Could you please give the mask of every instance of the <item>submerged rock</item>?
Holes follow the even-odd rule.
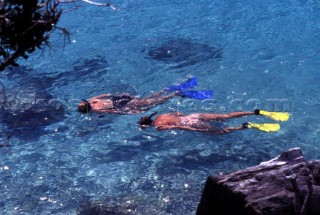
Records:
[[[84,59],[80,59],[74,62],[73,72],[71,74],[76,75],[81,77],[87,75],[89,75],[96,72],[103,71],[107,68],[109,67],[109,65],[105,57],[104,56],[96,55],[95,57],[91,58]]]
[[[6,90],[6,96],[5,105],[3,106],[2,115],[3,122],[4,122],[10,127],[33,126],[38,126],[47,125],[54,122],[64,119],[64,105],[60,102],[50,94],[43,90],[31,89],[25,89],[21,88],[17,90]]]
[[[267,162],[264,162],[257,166],[252,167],[226,175],[216,176],[209,176],[206,182],[200,203],[197,209],[197,215],[212,215],[216,214],[221,215],[233,214],[244,215],[262,215],[303,214],[316,215],[320,214],[320,161],[305,161],[300,148],[294,148]]]
[[[4,86],[0,87],[1,120],[10,128],[18,128],[28,126],[39,126],[48,125],[51,123],[64,119],[64,115],[65,111],[63,102],[56,98],[48,92],[55,80],[55,78],[43,76],[33,77],[29,74],[32,70],[25,71],[20,68],[16,71],[14,71],[7,77],[15,81],[9,86]]]
[[[167,63],[172,63],[176,67],[182,67],[191,65],[211,59],[221,60],[223,50],[219,47],[212,47],[206,44],[194,42],[190,40],[184,39],[174,39],[176,40],[171,40],[164,43],[157,47],[152,48],[148,53],[148,56],[153,59]]]
[[[0,114],[1,122],[5,125],[5,129],[2,132],[3,139],[4,138],[9,135],[15,137],[23,139],[25,141],[38,139],[42,135],[48,133],[43,127],[62,120],[65,118],[65,106],[62,101],[60,101],[44,90],[42,90],[31,88],[25,88],[23,86],[15,89],[10,88],[6,90],[5,101],[2,106],[2,110]]]
[[[88,78],[92,79],[96,77],[99,72],[104,71],[108,64],[105,58],[101,56],[96,56],[93,58],[87,59],[83,59],[76,61],[73,70],[63,73],[61,73],[53,77],[44,76],[34,77],[29,75],[33,70],[25,67],[18,68],[7,76],[12,80],[15,80],[17,84],[13,86],[8,86],[8,90],[1,86],[0,87],[0,104],[3,112],[1,113],[3,121],[10,127],[35,126],[49,125],[51,123],[64,119],[65,107],[62,100],[58,98],[56,98],[47,91],[53,87],[64,86],[79,78],[83,79]]]
[[[79,215],[125,215],[130,214],[135,210],[136,206],[126,205],[122,205],[120,204],[121,200],[115,204],[114,200],[106,198],[107,199],[100,200],[96,202],[91,202],[87,200],[80,203],[77,213]]]
[[[67,70],[62,73],[60,73],[55,77],[54,84],[55,87],[63,87],[67,85],[72,84],[76,81],[78,80],[85,81],[90,81],[100,79],[106,72],[106,71],[109,67],[109,65],[105,57],[98,55],[91,58],[87,58],[85,59],[81,58],[73,62],[73,68],[69,70]]]

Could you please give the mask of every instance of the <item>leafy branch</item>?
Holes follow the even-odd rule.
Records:
[[[60,30],[66,39],[70,42],[70,36],[67,29],[56,26],[62,14],[62,10],[59,6],[60,3],[67,3],[76,2],[76,0],[4,0],[6,1],[0,0],[0,71],[3,71],[6,67],[19,66],[17,63],[18,58],[21,57],[28,59],[29,55],[37,49],[41,49],[46,47],[50,47],[49,37],[56,30]],[[107,6],[116,11],[116,8],[109,3],[105,4],[96,3],[89,0],[79,0],[87,3],[100,6]]]

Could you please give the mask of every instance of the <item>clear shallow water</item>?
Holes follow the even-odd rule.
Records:
[[[103,202],[113,211],[137,214],[194,214],[207,176],[236,170],[258,164],[275,156],[284,150],[297,146],[301,147],[307,159],[319,159],[319,77],[319,52],[320,4],[315,1],[231,1],[227,3],[219,1],[116,1],[119,11],[84,4],[79,8],[64,14],[59,25],[70,29],[72,42],[63,47],[59,35],[55,34],[50,43],[59,46],[44,57],[34,54],[30,60],[20,62],[23,67],[18,74],[1,73],[1,81],[6,87],[22,92],[32,84],[64,102],[65,108],[64,118],[48,125],[33,127],[27,126],[14,130],[10,143],[13,147],[0,149],[0,185],[3,197],[0,201],[2,214],[76,214],[82,204]],[[75,100],[109,92],[129,92],[144,96],[182,80],[188,76],[197,76],[200,88],[214,89],[214,101],[204,102],[176,99],[152,109],[160,112],[179,111],[187,113],[204,111],[225,112],[240,110],[252,110],[256,106],[269,110],[286,110],[293,114],[289,122],[281,123],[283,129],[276,133],[264,133],[251,130],[220,136],[214,136],[182,131],[157,132],[153,130],[141,131],[136,127],[136,122],[141,115],[123,116],[108,115],[101,118],[96,115],[81,116],[75,110]],[[182,38],[213,46],[218,45],[223,48],[222,60],[201,61],[181,68],[145,57],[150,49],[169,40]],[[262,117],[249,117],[228,121],[223,125],[236,125],[245,121],[266,122],[271,121]],[[2,139],[13,130],[2,123]],[[270,99],[282,100],[283,107],[277,106],[273,107]]]

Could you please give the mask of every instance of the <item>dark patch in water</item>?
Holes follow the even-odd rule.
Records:
[[[93,58],[81,60],[79,60],[74,63],[75,65],[73,69],[78,75],[82,76],[89,75],[94,72],[103,70],[107,68],[108,67],[108,63],[105,57],[98,55]]]
[[[102,56],[96,56],[89,59],[80,59],[75,62],[73,68],[65,72],[55,73],[48,75],[42,75],[30,68],[22,66],[16,68],[5,76],[14,83],[9,86],[4,87],[0,85],[0,114],[1,122],[5,123],[7,132],[3,133],[12,132],[13,136],[27,140],[38,138],[42,135],[48,133],[44,128],[48,125],[65,119],[65,101],[62,100],[50,94],[50,90],[51,90],[60,86],[65,87],[73,83],[76,79],[85,80],[95,80],[105,73],[108,66],[106,59]]]
[[[174,39],[176,40],[171,40],[164,43],[157,47],[152,48],[148,53],[148,55],[150,58],[170,64],[175,64],[175,67],[182,67],[191,65],[212,59],[220,60],[222,57],[223,49],[219,47],[212,47],[206,44],[194,42],[190,40],[184,39]]]
[[[58,101],[50,94],[43,90],[39,90],[30,88],[27,89],[23,88],[18,88],[18,89],[6,91],[6,101],[2,113],[4,122],[11,127],[32,126],[38,126],[47,125],[54,122],[64,119],[64,108],[62,104],[54,101]]]
[[[127,210],[134,211],[136,207],[138,206],[134,205],[128,205],[130,206],[125,205],[121,205],[120,202],[124,202],[128,200],[120,198],[120,200],[115,199],[107,198],[107,197],[104,199],[100,199],[99,201],[95,202],[90,202],[89,200],[80,202],[77,212],[78,215],[94,215],[121,215],[130,214]]]
[[[102,56],[98,55],[93,58],[85,59],[80,59],[76,61],[72,64],[75,66],[71,70],[61,73],[56,76],[55,85],[56,86],[64,86],[70,84],[72,84],[74,81],[79,79],[83,81],[89,80],[90,81],[95,80],[104,74],[109,66],[107,60]]]
[[[115,142],[114,146],[108,147],[108,152],[93,150],[90,151],[90,157],[91,157],[94,164],[103,164],[111,162],[126,162],[134,159],[134,157],[138,155],[139,151],[137,147],[133,146],[115,146],[119,144]],[[111,144],[112,146],[112,141]]]
[[[0,91],[0,105],[1,111],[0,116],[2,120],[1,122],[5,123],[7,132],[12,133],[14,137],[18,137],[25,140],[38,138],[44,133],[43,126],[65,119],[65,108],[63,103],[49,93],[48,91],[53,85],[55,78],[45,76],[33,77],[29,74],[33,71],[31,70],[19,68],[8,75],[8,78],[15,81],[15,83],[5,88],[3,87]]]
[[[106,70],[105,69],[108,65],[106,59],[101,56],[97,56],[90,59],[81,59],[75,62],[74,68],[70,71],[62,73],[49,77],[44,75],[42,76],[33,77],[34,70],[30,68],[21,66],[16,68],[6,76],[10,80],[14,80],[16,84],[7,87],[7,89],[0,85],[0,116],[3,122],[7,125],[9,130],[14,130],[14,136],[19,135],[25,139],[29,132],[37,133],[36,137],[43,134],[42,127],[64,119],[65,109],[63,102],[49,93],[49,91],[52,87],[63,86],[71,83],[77,79],[95,79],[99,77],[99,73]]]

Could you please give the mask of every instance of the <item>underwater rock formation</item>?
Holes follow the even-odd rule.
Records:
[[[6,98],[5,97],[5,87],[0,81],[0,111],[2,112],[4,107]]]
[[[58,102],[52,95],[43,90],[39,90],[31,88],[25,89],[21,89],[17,90],[6,90],[5,105],[3,105],[2,116],[3,121],[10,127],[32,126],[36,126],[47,125],[54,122],[64,119],[64,109],[63,104]]]
[[[11,137],[16,137],[25,140],[33,140],[38,138],[43,134],[47,132],[44,128],[46,126],[59,121],[65,119],[65,103],[64,101],[53,96],[49,92],[52,88],[56,78],[43,75],[35,77],[31,75],[36,71],[27,67],[22,66],[16,68],[10,73],[6,74],[6,79],[10,81],[6,85],[0,84],[0,111],[1,124],[3,127],[0,136],[0,142],[3,138],[7,143]],[[6,143],[5,146],[10,145]]]
[[[283,153],[279,156],[267,162],[263,162],[259,165],[235,172],[227,175],[215,176],[209,176],[206,182],[202,197],[197,209],[197,215],[212,215],[216,214],[221,215],[233,214],[242,215],[283,215],[304,214],[313,215],[320,214],[320,160],[310,161],[305,161],[300,148],[294,148]]]
[[[33,71],[24,67],[17,67],[14,72],[8,74],[7,78],[11,80],[15,80],[12,85],[0,87],[0,104],[2,121],[10,128],[15,128],[27,126],[40,126],[49,124],[64,119],[64,106],[63,102],[59,100],[49,93],[49,89],[54,85],[55,78],[43,76],[33,77],[29,74]]]
[[[8,143],[4,143],[4,146],[9,146],[9,140],[11,136],[23,139],[24,141],[37,139],[47,131],[43,127],[64,119],[65,117],[65,106],[62,101],[59,100],[44,90],[32,88],[23,88],[26,86],[22,86],[17,88],[10,88],[5,91],[4,103],[2,103],[0,117],[2,122],[5,126],[2,132],[1,137]]]
[[[105,74],[107,69],[109,68],[109,64],[104,56],[97,55],[91,58],[84,58],[86,59],[81,58],[77,60],[73,63],[73,69],[67,70],[62,73],[58,74],[55,78],[54,84],[56,88],[57,87],[65,86],[71,83],[73,84],[75,80],[88,81],[96,80],[98,78],[97,77],[101,78]]]
[[[108,67],[109,67],[108,63],[105,57],[100,55],[96,55],[95,57],[86,59],[81,59],[74,62],[74,70],[73,75],[75,71],[77,75],[84,76],[99,71],[104,70]]]
[[[167,63],[174,64],[175,67],[183,67],[191,65],[211,59],[221,60],[223,50],[219,47],[212,47],[206,44],[194,42],[190,40],[184,39],[173,39],[175,40],[170,40],[164,43],[157,47],[153,47],[148,53],[148,56],[153,59]]]
[[[118,205],[118,203],[114,203],[114,200],[106,198],[106,199],[101,200],[96,202],[91,202],[88,200],[83,201],[79,206],[77,213],[79,215],[125,215],[130,214],[135,210],[136,206],[126,206]]]
[[[1,123],[4,123],[5,127],[0,138],[6,139],[8,135],[25,139],[32,138],[32,139],[40,137],[42,134],[47,133],[43,127],[65,119],[65,113],[67,106],[71,105],[69,101],[56,97],[49,91],[53,89],[56,90],[60,87],[64,88],[70,84],[73,84],[75,80],[93,80],[105,73],[108,66],[108,64],[105,57],[97,55],[91,58],[85,59],[80,59],[74,62],[74,67],[65,72],[55,73],[49,75],[38,75],[38,73],[32,69],[24,66],[13,68],[12,72],[6,74],[6,78],[10,81],[10,85],[4,86],[0,81],[0,113]]]

